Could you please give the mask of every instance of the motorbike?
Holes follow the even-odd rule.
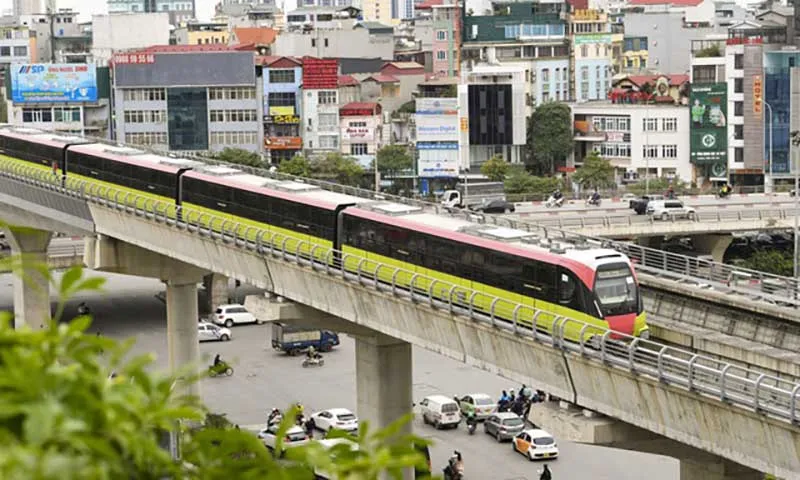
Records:
[[[469,435],[473,435],[475,433],[477,426],[477,422],[473,421],[467,423],[467,428]]]
[[[222,362],[217,365],[213,365],[209,366],[209,374],[211,377],[224,376],[231,376],[234,372],[233,368],[226,363]]]
[[[444,480],[463,480],[464,476],[464,470],[463,463],[460,458],[460,456],[455,456],[455,455],[448,460],[448,464],[443,470]]]
[[[78,314],[82,316],[88,315],[92,314],[90,308],[85,304],[83,303],[78,306],[77,310]]]
[[[586,199],[586,206],[595,206],[600,207],[602,202],[602,199],[600,199],[594,200],[590,197]]]
[[[556,199],[552,196],[551,195],[545,203],[545,207],[548,208],[559,208],[563,205],[564,201],[564,197],[559,197],[561,198]]]
[[[311,358],[306,357],[301,365],[305,368],[312,366],[318,366],[320,367],[324,365],[324,360],[321,355],[318,354]]]

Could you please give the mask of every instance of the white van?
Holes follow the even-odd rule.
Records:
[[[459,405],[454,400],[443,395],[433,395],[424,398],[420,403],[422,418],[424,423],[433,425],[437,429],[451,426],[455,428],[459,425],[461,418]]]

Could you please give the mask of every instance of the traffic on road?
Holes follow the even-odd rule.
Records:
[[[456,406],[459,413],[472,405],[479,413],[484,401],[497,400],[502,391],[518,387],[508,380],[415,347],[413,370],[415,409],[414,432],[435,442],[429,453],[434,471],[440,474],[455,450],[462,455],[466,478],[508,480],[538,480],[544,461],[548,464],[555,479],[639,480],[643,471],[648,472],[648,480],[674,480],[678,478],[678,462],[672,458],[572,443],[553,438],[553,443],[527,431],[534,427],[527,423],[519,433],[501,419],[507,431],[501,444],[495,438],[500,427],[481,421],[477,435],[470,435],[464,422],[452,429],[440,430],[424,423],[420,403],[424,398],[439,395],[454,402],[454,395],[461,401]],[[301,359],[273,349],[270,325],[234,324],[230,341],[205,342],[200,345],[201,354],[208,366],[217,355],[234,370],[232,374],[205,379],[202,384],[202,396],[212,412],[226,413],[228,419],[257,435],[268,427],[267,418],[272,408],[284,409],[297,402],[301,403],[320,429],[329,428],[320,415],[326,412],[331,414],[331,422],[360,425],[356,409],[356,377],[354,340],[341,336],[339,346],[324,354],[325,364],[322,368],[303,368]],[[156,368],[168,369],[165,306],[156,296],[165,288],[160,281],[113,274],[101,274],[109,280],[103,293],[82,295],[67,305],[67,312],[74,312],[80,301],[90,304],[95,319],[93,330],[117,339],[135,337],[137,341],[131,354],[156,353]],[[544,442],[541,453],[551,446],[558,449],[558,460],[526,460],[533,444],[534,459],[540,451],[537,442]],[[13,306],[13,289],[7,288],[0,292],[0,309]],[[1,280],[10,286],[13,278],[6,276]],[[318,430],[313,436],[320,439],[324,434]],[[548,425],[536,425],[547,433]],[[516,439],[522,432],[528,432],[527,437]],[[297,442],[305,433],[297,431]],[[347,411],[356,418],[350,420]]]

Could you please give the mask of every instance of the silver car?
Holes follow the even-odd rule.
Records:
[[[511,412],[492,413],[486,420],[484,424],[485,433],[494,436],[497,441],[501,442],[505,440],[510,440],[523,431],[525,424],[522,418]]]

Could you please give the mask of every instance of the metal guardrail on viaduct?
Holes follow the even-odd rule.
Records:
[[[423,319],[434,319],[441,315],[467,318],[476,324],[491,327],[490,336],[517,338],[523,343],[540,349],[557,352],[578,369],[582,364],[607,373],[613,378],[640,379],[636,385],[644,385],[668,395],[685,395],[686,408],[700,407],[717,411],[731,422],[742,421],[741,425],[729,424],[741,435],[763,428],[783,444],[793,444],[800,418],[800,385],[778,378],[654,342],[628,337],[612,338],[611,333],[572,319],[511,302],[348,254],[343,254],[284,235],[258,229],[189,209],[182,209],[181,221],[175,218],[176,206],[130,193],[69,179],[64,188],[48,173],[28,167],[1,165],[0,174],[40,205],[51,204],[55,195],[74,205],[87,205],[94,218],[102,218],[106,228],[116,225],[124,235],[148,235],[144,225],[160,228],[166,234],[202,242],[211,241],[218,245],[217,256],[227,251],[239,261],[247,255],[263,258],[267,269],[301,268],[299,277],[330,278],[333,284],[349,285],[367,297],[381,291],[397,305],[421,315]],[[746,454],[741,461],[752,467],[785,476],[796,471],[799,464],[796,454],[755,456]],[[717,448],[706,434],[700,434],[681,423],[684,434],[673,430],[677,426],[660,424],[649,418],[646,428],[685,439],[695,445],[724,456],[739,454],[726,447]],[[605,408],[623,417],[626,411],[598,402],[600,393],[584,382],[591,376],[590,371],[584,371],[580,388],[573,385],[577,401],[595,402],[602,413]],[[631,397],[624,404],[641,419],[647,410],[639,407],[644,400]],[[394,281],[402,273],[411,277],[412,288],[403,288]],[[332,262],[340,254],[344,264],[359,265],[354,271],[346,271]],[[579,330],[578,340],[567,339],[565,332]],[[455,295],[456,289],[468,291],[466,296]],[[497,312],[514,312],[501,319]],[[423,316],[420,309],[433,308]],[[682,410],[676,421],[686,415]]]
[[[188,234],[214,239],[233,247],[307,266],[318,272],[386,292],[402,298],[473,319],[538,342],[594,360],[612,368],[622,369],[714,399],[796,425],[800,423],[800,385],[686,351],[636,338],[612,339],[610,331],[590,337],[589,332],[598,328],[576,320],[477,292],[348,254],[342,254],[342,264],[358,261],[357,272],[352,272],[333,266],[334,251],[288,236],[259,229],[188,209],[182,209],[182,221],[174,219],[175,206],[130,193],[69,179],[65,188],[55,183],[52,175],[33,168],[3,165],[0,169],[0,175],[26,184],[41,191],[47,190],[158,223],[174,227]],[[402,272],[412,277],[413,291],[400,287],[394,282],[379,281],[378,277],[395,279]],[[577,326],[581,333],[579,341],[571,341],[564,336],[568,326]],[[508,321],[497,317],[497,311],[513,311],[513,318]],[[469,292],[466,296],[454,295],[456,288]],[[492,306],[485,312],[480,304]],[[539,328],[530,328],[533,322]]]

